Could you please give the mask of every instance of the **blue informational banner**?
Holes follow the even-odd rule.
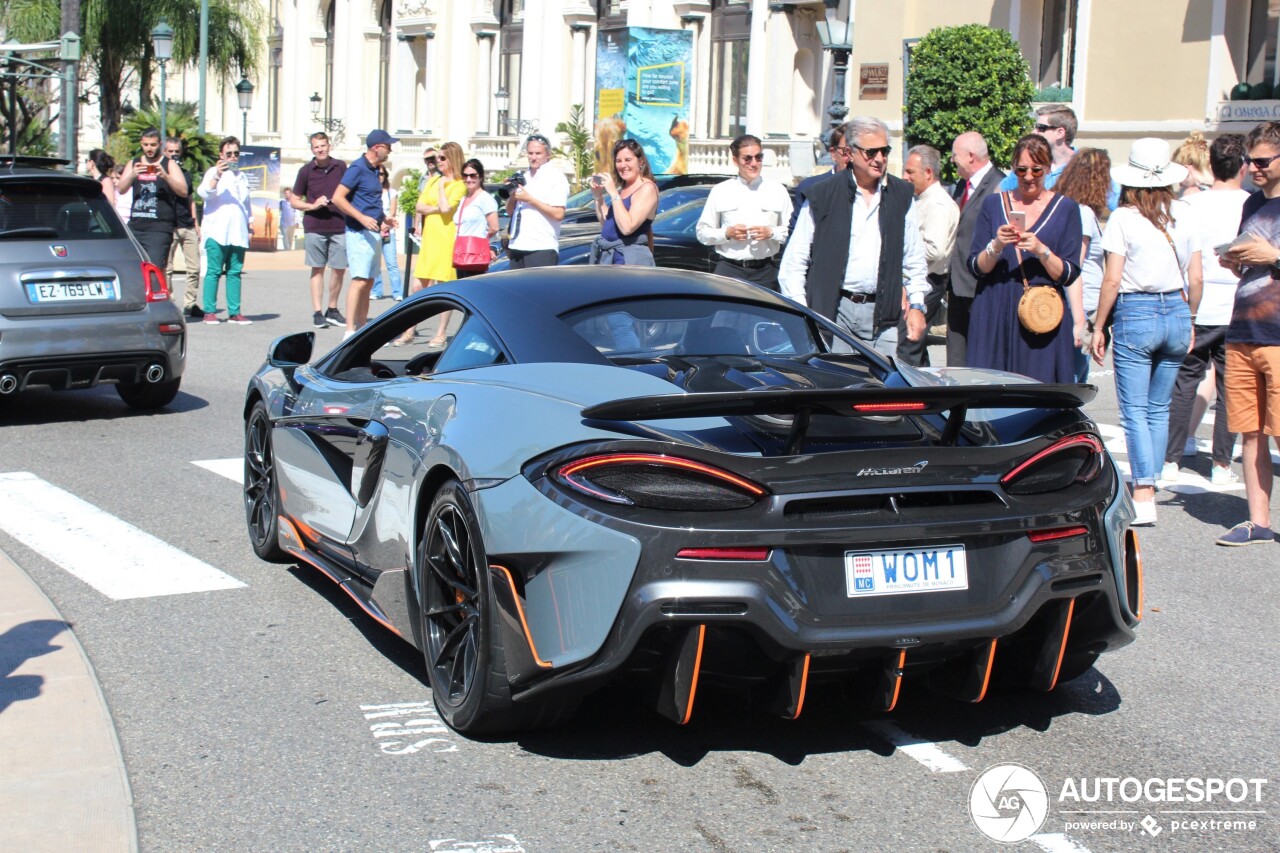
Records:
[[[691,88],[692,36],[691,31],[630,27],[601,31],[597,40],[595,123],[595,169],[600,173],[611,168],[612,147],[619,139],[632,138],[642,144],[654,174],[684,174],[688,172],[689,115]]]
[[[280,225],[280,148],[242,145],[238,167],[249,182],[252,220],[250,226],[250,251],[276,251]]]

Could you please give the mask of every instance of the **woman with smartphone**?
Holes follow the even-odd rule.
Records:
[[[658,191],[643,147],[635,139],[622,139],[613,145],[613,167],[611,172],[593,175],[591,185],[597,218],[602,224],[601,234],[592,246],[590,263],[611,265],[622,264],[655,266],[650,243],[652,220],[656,213],[658,202]]]
[[[1052,163],[1049,145],[1044,138],[1034,133],[1020,138],[1013,152],[1013,170],[1018,184],[1012,192],[993,193],[983,200],[967,263],[978,281],[971,310],[967,366],[1002,370],[1022,374],[1045,383],[1070,383],[1074,381],[1073,351],[1080,346],[1086,329],[1081,286],[1079,281],[1082,246],[1081,218],[1077,202],[1046,189],[1044,183]],[[1052,287],[1065,305],[1059,325],[1045,332],[1032,332],[1020,320],[1018,307],[1026,288]]]
[[[1134,140],[1127,163],[1111,169],[1112,178],[1121,185],[1120,206],[1112,214],[1103,233],[1102,246],[1107,254],[1095,323],[1100,326],[1113,316],[1112,341],[1117,397],[1123,421],[1133,485],[1136,525],[1153,525],[1157,519],[1154,495],[1167,444],[1170,406],[1177,375],[1193,339],[1192,321],[1202,296],[1201,258],[1188,203],[1174,199],[1171,187],[1186,178],[1187,168],[1171,161],[1168,143],[1155,137]],[[1108,343],[1101,335],[1092,343],[1095,362],[1102,365]]]

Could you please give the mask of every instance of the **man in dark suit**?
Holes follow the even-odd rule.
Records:
[[[982,200],[997,189],[1005,175],[991,163],[986,142],[978,132],[965,132],[953,141],[952,155],[959,177],[952,194],[960,208],[960,216],[951,257],[947,317],[947,366],[965,366],[970,308],[976,291],[976,280],[967,263]]]
[[[832,162],[832,169],[807,177],[798,184],[794,193],[793,210],[789,224],[788,234],[793,233],[799,213],[807,197],[809,189],[818,182],[846,169],[852,157],[852,149],[845,146],[844,127],[842,124],[831,131],[827,150]]]

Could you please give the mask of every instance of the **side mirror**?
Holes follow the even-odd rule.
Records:
[[[280,369],[295,368],[309,362],[312,356],[315,339],[315,332],[304,332],[278,337],[271,345],[268,354],[268,362],[272,367]]]
[[[753,352],[764,354],[781,355],[795,354],[794,345],[785,329],[781,324],[772,322],[759,322],[754,325],[752,336]]]

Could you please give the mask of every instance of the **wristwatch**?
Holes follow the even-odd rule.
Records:
[[[908,309],[911,310],[916,310],[922,313],[926,313],[926,306],[922,303],[918,303],[914,302],[909,304]]]

